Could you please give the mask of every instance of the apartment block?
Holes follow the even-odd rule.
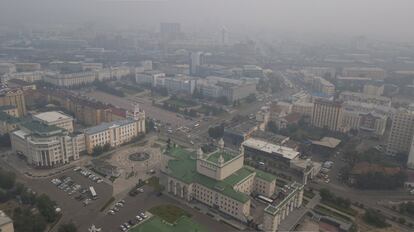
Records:
[[[390,155],[395,155],[399,153],[407,154],[409,153],[414,133],[414,111],[409,110],[405,109],[399,109],[396,113],[392,119],[392,124],[387,146],[386,152]]]
[[[320,99],[314,101],[314,105],[311,122],[313,126],[321,128],[325,128],[332,131],[341,131],[341,126],[340,126],[342,118],[342,102],[338,101],[332,101]]]

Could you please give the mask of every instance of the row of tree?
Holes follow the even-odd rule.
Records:
[[[14,173],[0,169],[0,202],[4,203],[11,200],[15,200],[20,203],[20,206],[14,209],[11,216],[14,222],[14,227],[16,232],[37,231],[44,231],[48,223],[52,223],[56,221],[58,217],[58,213],[56,211],[56,203],[53,201],[45,194],[37,195],[37,194],[20,183],[16,182],[16,177]]]

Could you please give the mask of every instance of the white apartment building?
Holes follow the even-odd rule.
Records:
[[[155,87],[157,84],[157,79],[163,79],[166,75],[165,73],[157,70],[154,70],[142,72],[141,71],[140,69],[136,69],[135,77],[136,83],[143,83],[150,84]]]
[[[56,126],[63,129],[67,130],[67,131],[72,133],[74,130],[73,123],[73,119],[71,116],[67,115],[62,112],[54,111],[49,111],[51,112],[46,112],[37,114],[33,116],[33,119],[47,125],[52,126]]]
[[[344,109],[342,112],[342,127],[344,132],[352,129],[357,130],[361,130],[371,132],[376,135],[380,136],[384,134],[386,127],[388,116],[383,114],[379,114],[374,112],[363,112],[359,111],[349,108],[344,107]]]
[[[55,126],[49,126],[36,121],[30,121],[32,122],[27,122],[20,125],[20,130],[11,133],[10,138],[11,136],[12,151],[18,153],[22,153],[27,158],[27,162],[35,167],[44,168],[50,168],[60,166],[79,159],[79,155],[85,148],[83,143],[84,139],[83,134],[75,136],[71,136],[64,130]]]
[[[407,167],[411,169],[414,169],[414,136],[411,144],[411,146],[409,156],[408,155]]]
[[[331,67],[308,67],[300,71],[306,76],[316,76],[323,77],[328,76],[332,78],[334,78],[336,75],[336,69]]]
[[[354,77],[369,77],[375,79],[384,79],[386,75],[385,69],[373,67],[349,67],[343,69],[342,74],[343,76]]]
[[[364,103],[368,103],[373,104],[390,107],[391,105],[391,99],[387,97],[380,96],[374,95],[369,95],[362,93],[345,91],[340,93],[339,98],[341,100],[345,102],[350,101]]]
[[[379,96],[383,95],[384,91],[384,85],[382,84],[365,84],[363,88],[363,93],[368,95],[372,95]]]
[[[86,71],[70,73],[47,73],[44,77],[44,81],[52,84],[57,86],[66,87],[76,86],[88,84],[98,80],[102,81],[112,79],[119,79],[125,76],[130,74],[130,67],[120,66],[122,67],[116,67],[106,68],[98,70]]]
[[[197,88],[202,95],[209,98],[213,98],[224,97],[230,102],[231,102],[245,98],[252,94],[256,94],[256,84],[254,81],[240,80],[233,79],[213,76],[209,76],[204,79],[197,80]]]
[[[311,82],[313,90],[322,93],[329,96],[333,95],[335,92],[335,85],[334,85],[330,82],[319,76],[315,76],[313,77]]]
[[[45,74],[43,71],[35,71],[33,72],[17,72],[13,73],[5,74],[3,78],[5,80],[17,79],[32,83],[33,82],[37,81],[42,80]]]
[[[140,134],[146,132],[145,125],[145,112],[136,106],[133,113],[127,115],[127,119],[120,120],[109,122],[105,122],[97,126],[88,128],[84,131],[85,137],[85,142],[86,150],[88,154],[92,154],[93,150],[96,146],[103,146],[108,144],[112,147],[116,147],[128,142],[129,142]]]
[[[171,93],[181,93],[190,94],[190,95],[194,92],[196,85],[196,79],[186,76],[179,76],[175,77],[168,77],[164,78],[164,86],[161,86],[167,88],[167,90]]]
[[[68,87],[81,85],[88,84],[93,82],[98,79],[97,78],[96,73],[91,71],[87,71],[89,72],[84,72],[65,74],[52,74],[50,73],[46,75],[45,74],[44,81],[52,84],[57,86]]]
[[[14,64],[10,63],[0,63],[0,75],[5,74],[12,73],[16,72],[16,68]]]
[[[298,113],[302,115],[311,116],[313,111],[314,103],[310,102],[305,102],[297,101],[292,104],[292,112],[294,113]]]
[[[395,155],[399,153],[403,153],[407,154],[409,153],[414,133],[414,112],[406,109],[399,109],[394,116],[392,120],[392,124],[387,146],[386,152],[390,155]]]

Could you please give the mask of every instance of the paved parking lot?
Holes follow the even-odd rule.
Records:
[[[46,193],[51,199],[55,201],[62,210],[63,216],[59,223],[63,223],[73,221],[79,228],[88,228],[93,220],[98,217],[101,207],[112,197],[112,186],[103,182],[103,183],[98,184],[85,177],[78,174],[71,170],[52,178],[42,179],[31,179],[25,178],[21,181],[38,193]],[[84,202],[73,199],[80,194],[73,194],[69,197],[68,193],[61,190],[51,183],[51,180],[61,176],[68,176],[76,183],[84,187],[94,186],[95,189],[98,196],[98,200],[92,200],[90,204],[86,206],[82,203]],[[53,231],[57,231],[58,226],[56,226]],[[79,231],[86,231],[85,229]]]
[[[95,224],[97,227],[101,227],[103,231],[120,231],[119,226],[129,220],[134,218],[138,213],[146,211],[153,207],[157,205],[166,204],[173,204],[178,206],[182,208],[192,214],[192,219],[206,228],[210,231],[235,231],[235,229],[227,225],[220,222],[214,220],[210,217],[197,211],[198,210],[193,209],[181,204],[165,195],[159,196],[152,192],[150,187],[144,186],[144,193],[141,193],[134,197],[128,196],[124,198],[126,204],[114,215],[108,215],[106,209],[105,213],[99,214],[98,218],[91,223]],[[80,231],[83,231],[87,228],[81,228]]]

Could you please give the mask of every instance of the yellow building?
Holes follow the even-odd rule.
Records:
[[[340,127],[342,119],[342,103],[337,101],[332,101],[320,99],[315,100],[312,116],[311,123],[314,126],[320,128],[325,128],[332,131],[340,131],[342,127]]]
[[[19,117],[24,117],[22,116],[26,115],[26,111],[25,98],[22,90],[20,89],[2,89],[4,90],[0,90],[0,106],[11,105],[13,105],[17,107]]]
[[[99,125],[89,128],[84,131],[85,135],[85,143],[88,154],[91,154],[95,146],[103,146],[108,144],[112,147],[116,147],[128,142],[129,142],[140,134],[146,132],[145,125],[145,112],[136,106],[134,112],[126,117],[128,119],[119,120],[111,122],[106,122]]]
[[[0,111],[0,135],[8,134],[9,133],[19,128],[18,127],[18,126],[21,121],[19,118],[12,116],[4,112]]]

